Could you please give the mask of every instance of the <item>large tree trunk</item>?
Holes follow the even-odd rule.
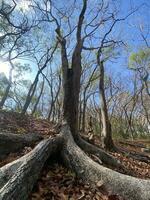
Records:
[[[64,93],[63,106],[63,116],[67,121],[71,129],[72,135],[73,133],[74,138],[78,138],[78,110],[79,98],[80,86],[81,66],[81,49],[77,49],[80,47],[76,46],[76,48],[75,48],[72,60],[72,65],[70,69],[69,67],[66,49],[66,40],[64,39],[62,39],[61,44],[62,48],[61,49],[62,69],[63,79],[63,89]]]
[[[20,150],[24,148],[22,147],[29,146],[33,146],[34,144],[42,139],[42,136],[37,134],[20,134],[4,133],[0,133],[0,160],[5,158],[9,153],[21,151]]]
[[[74,78],[74,73],[72,68],[67,70],[67,76],[64,85],[64,93],[63,108],[63,115],[64,117],[67,121],[71,128],[72,134],[73,132],[74,137],[76,137],[76,135],[78,128],[78,99],[76,98],[74,84],[73,82]]]
[[[79,100],[80,86],[81,68],[82,70],[81,61],[81,56],[83,45],[84,39],[81,38],[82,27],[84,19],[84,17],[87,7],[87,0],[83,0],[83,5],[79,16],[77,28],[76,39],[76,44],[73,52],[72,59],[71,68],[69,65],[66,48],[66,40],[62,35],[59,23],[57,22],[56,17],[54,20],[56,21],[57,27],[56,31],[58,40],[60,42],[61,46],[61,58],[62,64],[63,84],[64,95],[63,106],[63,116],[67,121],[71,129],[71,131],[75,140],[79,139],[78,138],[78,112]]]
[[[46,160],[50,157],[49,156],[55,153],[60,149],[62,144],[63,144],[61,136],[57,136],[59,137],[46,139],[41,142],[36,146],[34,150],[33,150],[29,153],[21,158],[5,166],[0,169],[0,200],[27,200],[31,192],[34,185],[37,180]]]

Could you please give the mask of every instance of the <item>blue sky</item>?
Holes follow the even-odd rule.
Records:
[[[118,27],[119,31],[121,30],[124,40],[128,45],[128,49],[124,48],[124,50],[122,49],[121,55],[116,59],[114,63],[110,62],[109,62],[107,67],[108,71],[112,71],[118,73],[118,72],[126,76],[130,73],[127,69],[128,61],[128,56],[129,56],[131,52],[136,52],[140,48],[144,46],[145,46],[145,44],[142,39],[140,34],[139,27],[143,28],[143,33],[146,35],[150,26],[150,1],[148,0],[121,0],[121,6],[120,10],[122,16],[126,16],[130,11],[130,9],[134,8],[139,7],[138,11],[137,11],[128,18],[125,22],[121,22]],[[150,44],[150,31],[147,38],[149,42]]]

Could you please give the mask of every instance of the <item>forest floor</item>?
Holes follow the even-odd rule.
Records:
[[[47,161],[39,179],[33,190],[29,200],[81,200],[124,200],[116,195],[111,196],[105,192],[105,189],[101,187],[97,184],[97,188],[90,188],[89,184],[84,184],[81,180],[76,177],[76,175],[66,168],[64,167],[62,163],[56,163],[54,158],[52,158]],[[43,119],[36,119],[30,116],[21,117],[19,113],[12,112],[0,111],[0,132],[6,132],[22,134],[25,133],[38,133],[42,134],[45,138],[56,134],[56,125]],[[134,173],[134,176],[139,178],[146,179],[150,179],[150,163],[141,162],[128,157],[127,155],[123,155],[120,153],[110,153],[114,156],[121,161],[121,162],[130,174],[130,172]],[[116,145],[127,149],[133,152],[143,152],[143,146],[150,146],[150,140],[137,140],[133,141],[127,140],[129,141],[115,141]],[[33,149],[30,147],[25,147],[21,152],[13,153],[9,154],[8,157],[0,162],[0,167],[1,167],[8,163],[13,161],[31,151]],[[94,135],[90,136],[86,135],[90,140],[97,145],[100,145],[100,141],[98,136]],[[97,161],[95,157],[90,156],[96,161]],[[149,152],[145,154],[150,156]],[[117,168],[113,170],[118,170]],[[134,145],[137,144],[137,146]]]

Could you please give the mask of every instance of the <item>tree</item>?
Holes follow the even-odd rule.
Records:
[[[139,50],[137,53],[133,53],[130,55],[129,62],[129,68],[135,72],[138,76],[140,80],[148,95],[150,96],[149,87],[149,75],[150,67],[149,69],[150,55],[150,49],[148,48],[143,50],[144,49]]]
[[[149,75],[150,69],[149,65],[150,59],[150,49],[148,48],[144,49],[144,50],[142,49],[137,52],[138,53],[133,53],[130,55],[129,62],[129,69],[133,71],[138,80],[137,81],[139,85],[140,89],[139,90],[141,98],[142,105],[145,111],[145,116],[147,120],[147,123],[150,124],[149,118],[149,114],[145,106],[145,104],[143,100],[144,98],[144,93],[146,93],[148,99],[150,99],[149,82]]]
[[[103,61],[99,62],[98,60],[98,63],[100,68],[100,72],[99,89],[100,94],[101,108],[102,125],[102,143],[103,147],[110,150],[114,149],[114,146],[112,138],[112,134],[111,125],[109,119],[107,106],[106,101],[104,86],[104,65]]]
[[[26,98],[21,114],[22,112],[23,116],[26,112],[30,104],[36,90],[37,85],[38,83],[39,77],[42,72],[47,66],[49,62],[50,62],[53,57],[54,52],[55,53],[57,47],[57,43],[49,56],[50,49],[47,50],[46,53],[44,53],[39,60],[38,62],[37,60],[37,64],[39,68],[39,70],[38,70],[34,80],[32,84],[31,85]],[[43,63],[43,61],[44,57],[45,59]],[[39,66],[42,65],[42,67]]]
[[[45,79],[43,77],[43,80],[41,84],[41,88],[40,93],[37,99],[33,109],[31,115],[34,115],[37,109],[37,107],[38,105],[43,92],[44,88]]]
[[[38,1],[34,1],[33,7],[39,13],[39,17],[44,17],[40,20],[45,23],[46,20],[50,25],[54,23],[56,27],[55,32],[60,50],[62,70],[63,96],[64,94],[63,105],[63,118],[59,134],[54,136],[54,137],[42,140],[30,153],[10,164],[1,168],[0,178],[0,197],[2,200],[17,199],[27,199],[40,172],[44,164],[49,157],[54,154],[60,155],[61,160],[76,173],[79,177],[88,182],[93,186],[99,182],[106,186],[113,193],[119,194],[124,198],[131,200],[146,200],[150,195],[150,180],[142,180],[116,172],[101,165],[93,161],[86,153],[93,154],[99,158],[101,162],[108,166],[118,167],[124,170],[124,167],[112,156],[101,149],[85,141],[78,133],[78,110],[79,102],[80,84],[82,68],[82,57],[83,49],[91,50],[91,48],[83,45],[87,45],[87,41],[85,39],[92,37],[96,30],[100,28],[107,21],[109,26],[113,22],[109,29],[103,37],[98,48],[97,61],[100,71],[100,92],[104,91],[104,61],[101,57],[104,46],[107,47],[115,41],[107,41],[107,37],[118,20],[114,19],[114,14],[110,14],[109,4],[106,4],[102,1],[98,6],[97,12],[89,19],[86,14],[91,5],[89,5],[87,0],[82,0],[82,7],[79,13],[75,12],[77,22],[74,29],[70,28],[70,16],[66,10],[58,9],[54,2],[47,0],[40,5]],[[46,53],[46,60],[37,73],[37,75],[30,91],[29,97],[32,98],[32,94],[36,87],[39,76],[50,60],[51,56]],[[75,41],[71,52],[68,56],[67,37],[74,35]],[[70,31],[65,35],[66,30],[61,23],[63,19],[67,20]],[[71,15],[73,10],[77,11],[75,6],[78,1],[73,1],[71,8]],[[1,142],[6,144],[8,137],[2,137]],[[99,15],[105,11],[109,14],[105,17]],[[105,98],[105,93],[102,93],[100,97]],[[13,134],[10,138],[11,139],[15,138]],[[109,123],[105,116],[105,122]],[[107,110],[104,110],[104,114],[106,115]],[[12,151],[9,146],[7,145],[8,149]],[[21,138],[19,134],[17,138]],[[29,141],[33,141],[32,137]],[[92,29],[87,29],[92,26]],[[88,19],[86,22],[86,16]],[[27,107],[25,106],[25,112]],[[103,17],[100,22],[101,17]],[[105,104],[105,99],[103,101]]]
[[[0,4],[0,25],[1,29],[0,42],[0,51],[2,58],[10,63],[9,78],[9,83],[8,83],[4,94],[2,100],[1,98],[0,107],[2,109],[8,96],[12,85],[12,75],[15,68],[13,61],[23,54],[26,54],[27,50],[24,46],[24,48],[22,51],[21,45],[22,47],[23,43],[22,37],[26,34],[32,29],[30,28],[36,27],[36,25],[34,21],[30,21],[26,15],[25,16],[23,12],[18,12],[17,8],[16,10],[17,4],[15,0],[13,0],[9,2],[5,2],[2,0]],[[22,19],[17,23],[14,22],[15,17]],[[30,48],[29,52],[32,51]]]

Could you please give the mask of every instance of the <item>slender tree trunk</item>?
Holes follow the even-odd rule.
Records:
[[[28,94],[26,98],[25,103],[24,105],[21,113],[24,115],[26,113],[29,106],[31,102],[35,92],[38,82],[39,74],[37,74],[35,79],[33,83],[31,84]]]
[[[55,95],[55,96],[54,98],[53,89],[53,85],[51,80],[51,84],[49,81],[50,91],[51,89],[51,94],[52,102],[51,100],[50,110],[49,110],[47,119],[50,120],[52,115],[52,111],[53,113],[53,121],[54,121],[55,107],[56,102],[59,95],[59,94],[61,87],[61,77],[59,74],[59,81],[57,91]]]
[[[142,86],[140,94],[141,100],[142,105],[145,112],[145,115],[148,125],[150,125],[149,113],[144,103],[143,95],[143,91],[144,87]],[[150,98],[148,98],[149,99],[150,101]],[[150,96],[149,95],[149,97],[150,97]]]
[[[100,68],[100,74],[99,89],[100,95],[101,107],[101,111],[102,127],[102,143],[103,147],[109,150],[112,150],[114,148],[114,144],[112,138],[112,134],[110,121],[109,120],[107,107],[105,95],[104,86],[104,65],[103,61],[102,61],[99,66]]]
[[[96,66],[93,71],[92,74],[91,74],[86,86],[84,89],[83,96],[83,108],[82,123],[82,129],[84,133],[85,129],[85,123],[86,113],[86,109],[88,98],[92,95],[88,95],[86,98],[86,94],[89,87],[92,81],[92,79],[94,75],[96,70],[97,70],[97,66]]]
[[[57,98],[56,103],[56,113],[57,117],[57,121],[58,123],[61,117],[61,109],[62,111],[61,102],[60,103],[59,98]]]
[[[87,101],[88,99],[84,97],[83,102],[83,109],[82,122],[82,131],[85,132],[85,123],[86,111]]]
[[[5,91],[4,96],[3,96],[1,101],[0,102],[0,109],[2,109],[8,96],[11,86],[11,84],[9,83]]]
[[[82,130],[81,124],[82,122],[82,103],[81,96],[80,94],[79,107],[79,121],[78,119],[79,126],[78,124],[79,130]]]
[[[45,82],[43,77],[43,80],[41,90],[37,100],[34,106],[32,113],[33,116],[36,110],[42,95],[44,88],[44,82]]]
[[[10,89],[12,84],[12,75],[14,68],[14,66],[10,59],[10,54],[9,56],[9,60],[11,67],[10,71],[9,72],[9,78],[8,87],[7,85],[3,98],[2,96],[2,100],[0,102],[0,109],[2,109],[9,94]]]
[[[21,113],[24,115],[26,112],[31,102],[35,92],[39,78],[39,76],[46,67],[50,60],[52,59],[55,52],[57,48],[58,44],[57,42],[52,52],[51,53],[50,57],[48,56],[49,52],[49,49],[47,52],[47,56],[45,61],[42,67],[40,68],[39,69],[34,80],[34,81],[29,90],[25,103],[23,107],[23,109]],[[39,62],[38,64],[40,64]]]

